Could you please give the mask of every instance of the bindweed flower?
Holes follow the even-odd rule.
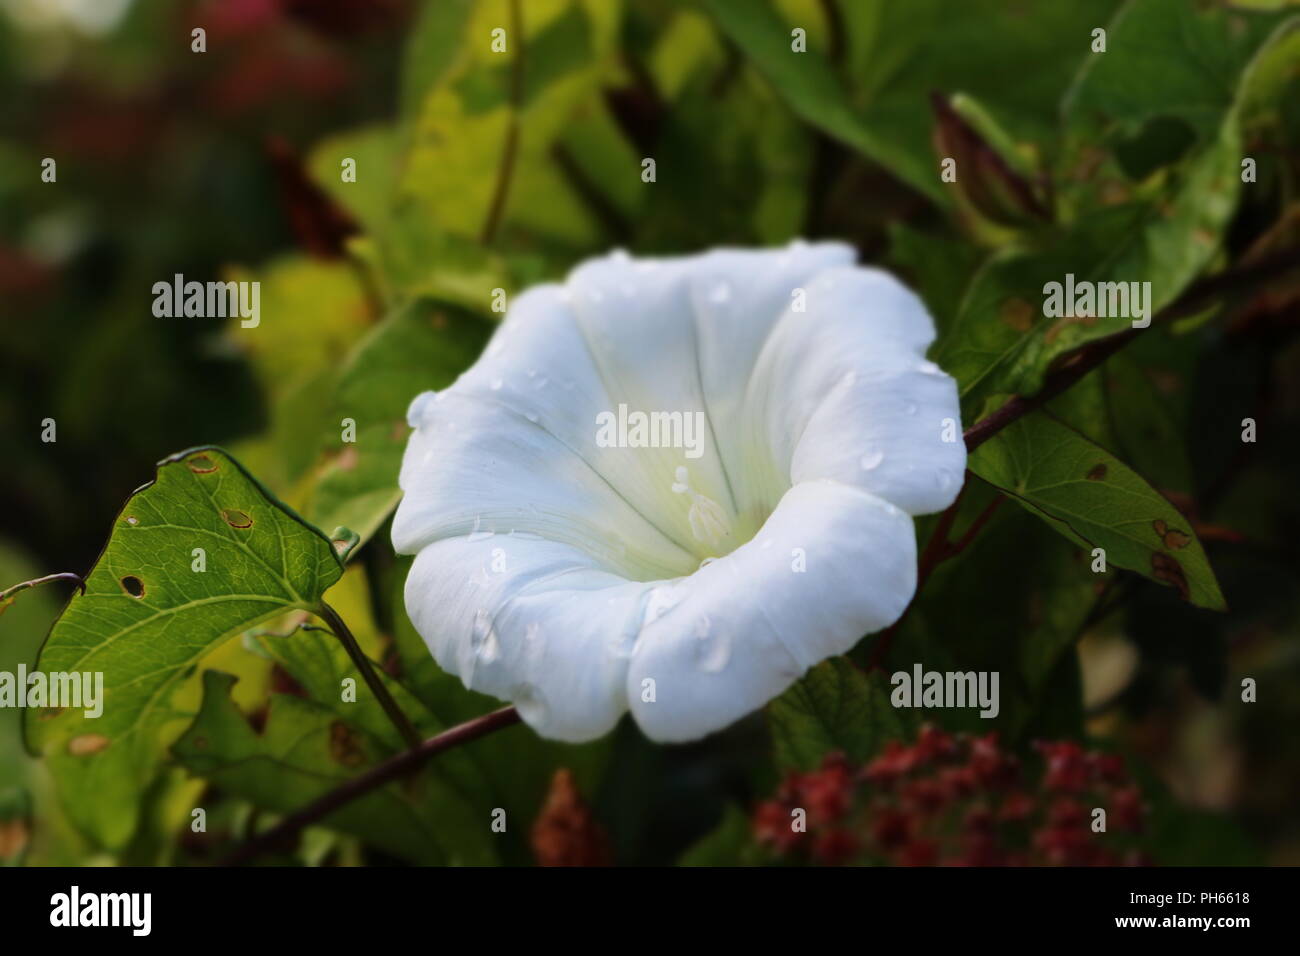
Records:
[[[720,729],[777,696],[810,667],[897,620],[913,595],[917,575],[912,517],[950,505],[962,482],[965,460],[955,382],[923,356],[936,331],[921,301],[887,273],[857,266],[845,245],[797,243],[777,250],[720,250],[681,259],[635,259],[620,253],[579,265],[564,283],[533,288],[517,298],[483,356],[446,391],[418,395],[407,413],[412,432],[399,479],[404,496],[392,526],[396,550],[416,555],[405,588],[406,609],[439,664],[468,687],[515,703],[523,719],[544,736],[580,742],[606,733],[629,710],[646,735],[659,741],[686,741]]]

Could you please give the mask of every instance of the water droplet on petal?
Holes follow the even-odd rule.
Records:
[[[672,585],[664,585],[652,589],[647,598],[644,610],[642,627],[644,627],[660,619],[672,609],[680,600],[680,595]]]
[[[695,654],[695,662],[698,669],[707,673],[717,673],[726,667],[730,658],[730,642],[723,633],[714,633],[710,619],[706,616],[702,616],[694,623],[693,634],[696,641]]]
[[[525,683],[514,689],[513,696],[513,702],[524,721],[534,726],[545,723],[548,709],[544,698],[534,685]]]
[[[860,461],[861,468],[865,471],[872,471],[881,465],[884,459],[884,455],[883,451],[874,448],[869,450],[861,456]]]
[[[503,379],[498,377],[493,379],[490,384],[490,388],[494,391],[500,390],[503,386]]]
[[[412,428],[421,428],[428,413],[430,402],[435,398],[435,392],[427,391],[416,396],[408,407],[407,418],[408,426]]]
[[[724,280],[717,283],[711,290],[709,294],[709,299],[712,303],[719,304],[724,304],[730,300],[732,291],[730,283]]]
[[[908,416],[917,414],[919,407],[916,402],[908,400],[904,402],[904,411]]]

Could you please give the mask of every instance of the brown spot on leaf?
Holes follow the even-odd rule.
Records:
[[[142,580],[138,577],[132,575],[128,575],[120,579],[120,585],[127,594],[138,599],[143,597],[145,593],[145,586]]]
[[[1087,472],[1086,479],[1093,481],[1101,481],[1107,476],[1107,465],[1104,463],[1098,463]]]
[[[1185,601],[1189,599],[1190,591],[1186,577],[1180,563],[1172,556],[1159,552],[1153,552],[1151,560],[1153,574],[1156,579],[1174,587]]]
[[[1167,523],[1162,519],[1156,519],[1153,523],[1153,527],[1157,535],[1163,538],[1167,530]]]
[[[253,524],[253,518],[247,513],[238,509],[222,509],[221,514],[223,519],[232,527],[240,529],[250,528]]]
[[[193,472],[197,474],[206,474],[214,472],[218,470],[219,466],[217,462],[209,456],[205,454],[197,454],[186,460],[187,467]]]
[[[532,828],[530,843],[538,863],[543,866],[609,866],[613,861],[607,836],[577,789],[572,773],[566,768],[560,768],[554,774],[546,800]]]
[[[91,755],[100,752],[109,746],[110,742],[109,738],[101,734],[82,734],[69,740],[67,746],[68,754],[79,757]]]
[[[1157,390],[1166,395],[1174,395],[1183,389],[1183,379],[1177,373],[1166,370],[1155,369],[1147,371],[1146,375]]]
[[[1162,540],[1165,547],[1171,549],[1181,549],[1186,547],[1191,539],[1190,535],[1177,529],[1171,528],[1167,528],[1162,535]]]
[[[1032,327],[1034,308],[1029,302],[1021,298],[1013,298],[1004,302],[999,311],[1001,321],[1016,332],[1026,332]]]
[[[335,460],[335,467],[342,471],[350,471],[356,468],[358,460],[358,453],[355,446],[350,445],[339,453]]]
[[[433,328],[440,331],[445,330],[448,326],[449,322],[445,313],[440,311],[434,313],[431,317],[430,322]]]
[[[0,822],[0,861],[14,861],[19,859],[24,852],[29,841],[30,831],[26,819],[16,818]]]
[[[306,699],[310,696],[303,686],[285,669],[277,663],[272,666],[270,677],[270,690],[274,693]]]
[[[361,743],[360,736],[354,731],[341,721],[334,721],[330,727],[330,737],[329,746],[331,757],[340,764],[347,767],[355,767],[365,763],[366,755]]]

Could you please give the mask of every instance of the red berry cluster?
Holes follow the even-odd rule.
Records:
[[[1134,835],[1141,831],[1145,812],[1140,790],[1128,778],[1121,757],[1085,750],[1072,741],[1039,742],[1034,746],[1040,758],[1027,767],[1000,747],[996,733],[981,737],[954,735],[926,725],[911,746],[893,740],[870,763],[854,768],[842,754],[829,754],[816,772],[788,774],[773,798],[757,806],[752,821],[757,841],[781,861],[837,865],[881,863],[897,865],[1140,865],[1147,862],[1134,845]],[[1093,832],[1093,808],[1106,810],[1106,832]]]

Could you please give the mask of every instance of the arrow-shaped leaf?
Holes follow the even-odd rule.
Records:
[[[135,492],[117,518],[109,542],[86,580],[86,594],[73,597],[44,644],[37,665],[42,673],[82,673],[84,687],[93,687],[102,674],[103,700],[75,706],[27,710],[26,729],[32,747],[46,756],[72,819],[91,836],[110,848],[123,846],[135,829],[138,803],[163,758],[166,746],[183,728],[185,716],[170,709],[172,695],[201,659],[228,637],[294,607],[312,610],[343,571],[334,543],[274,498],[230,456],[213,447],[182,452],[159,463],[156,481]],[[103,714],[87,717],[100,705]]]

